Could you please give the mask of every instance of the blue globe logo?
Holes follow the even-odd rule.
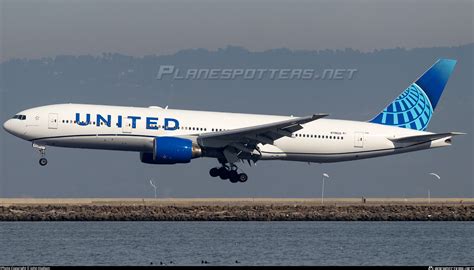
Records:
[[[425,130],[433,114],[433,109],[430,100],[422,89],[415,83],[413,83],[391,104],[371,122],[419,130]]]

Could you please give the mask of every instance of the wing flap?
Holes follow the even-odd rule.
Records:
[[[291,137],[292,133],[303,128],[301,125],[328,116],[328,114],[314,114],[306,117],[295,117],[287,120],[265,124],[229,130],[217,132],[208,133],[200,135],[197,140],[200,145],[204,147],[224,147],[232,143],[242,143],[252,145],[257,145],[258,143],[267,144],[273,144],[273,141],[285,136]]]

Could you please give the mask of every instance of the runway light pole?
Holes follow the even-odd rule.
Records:
[[[327,173],[323,173],[322,176],[322,190],[321,199],[321,203],[324,204],[324,186],[325,178],[328,178],[329,180],[329,175]]]
[[[439,175],[435,173],[432,172],[428,174],[431,175],[436,179],[440,180],[441,179]],[[428,201],[430,205],[431,203],[431,195],[430,188],[428,188]]]
[[[151,178],[150,181],[149,180],[151,186],[154,188],[154,196],[156,200],[157,197],[157,187],[153,182]]]

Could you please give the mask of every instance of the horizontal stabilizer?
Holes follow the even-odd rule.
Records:
[[[459,135],[464,135],[467,133],[455,132],[450,132],[446,133],[441,133],[433,134],[419,135],[411,136],[396,138],[389,138],[391,141],[399,143],[414,143],[427,141],[431,141],[443,138],[448,137]]]

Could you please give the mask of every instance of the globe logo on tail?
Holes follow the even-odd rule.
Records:
[[[415,83],[413,83],[391,104],[380,113],[377,117],[372,120],[371,122],[418,130],[424,130],[426,129],[433,114],[433,108],[429,99],[424,91]]]

